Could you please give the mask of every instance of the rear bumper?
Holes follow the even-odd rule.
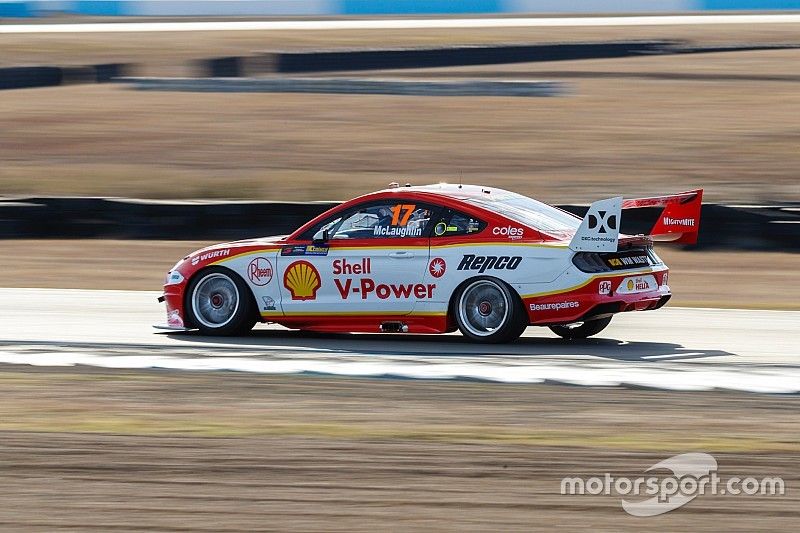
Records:
[[[653,310],[664,306],[671,299],[671,292],[667,284],[668,270],[665,266],[661,270],[642,272],[624,272],[591,277],[585,282],[574,288],[539,296],[533,295],[523,299],[529,314],[529,323],[533,325],[552,325],[570,323],[605,317],[614,314],[624,312]]]

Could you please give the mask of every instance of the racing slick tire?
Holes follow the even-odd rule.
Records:
[[[227,336],[243,334],[252,329],[256,322],[253,300],[250,290],[241,278],[230,270],[220,267],[211,267],[203,270],[193,277],[187,288],[185,306],[188,325],[195,327],[204,335]]]
[[[612,316],[581,322],[577,322],[572,324],[549,326],[550,330],[557,335],[566,339],[582,339],[597,334],[606,328],[611,321]]]
[[[517,339],[524,331],[528,325],[528,317],[517,294],[503,282],[497,279],[485,277],[472,279],[465,283],[455,295],[453,310],[458,327],[464,336],[472,340],[483,343],[505,343]]]

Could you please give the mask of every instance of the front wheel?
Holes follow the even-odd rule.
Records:
[[[213,267],[203,271],[192,280],[187,288],[186,312],[189,323],[207,335],[235,335],[247,332],[255,325],[254,310],[248,287],[235,273],[220,267]]]
[[[563,325],[549,326],[550,330],[557,335],[566,339],[582,339],[597,334],[606,328],[611,321],[612,317],[608,317]]]
[[[465,285],[456,295],[455,306],[455,317],[459,328],[463,335],[473,340],[485,343],[500,343],[509,342],[519,337],[524,331],[528,324],[528,318],[517,295],[502,281],[491,278],[479,278]]]

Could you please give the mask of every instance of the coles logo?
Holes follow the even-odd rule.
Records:
[[[309,261],[300,260],[290,264],[284,272],[283,283],[286,288],[290,292],[292,300],[315,300],[317,291],[321,286],[321,279],[318,271]]]
[[[428,270],[432,277],[436,278],[440,278],[445,274],[446,270],[446,262],[441,258],[434,258],[429,264]]]
[[[258,286],[263,286],[268,284],[271,280],[273,276],[273,268],[271,263],[268,259],[261,257],[257,257],[250,262],[247,268],[248,277],[252,283]]]
[[[500,236],[506,236],[510,239],[514,240],[517,239],[521,239],[524,235],[524,229],[521,227],[505,226],[507,227],[494,227],[492,231],[493,235]]]

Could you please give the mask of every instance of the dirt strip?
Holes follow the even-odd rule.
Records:
[[[539,386],[261,376],[209,373],[143,372],[5,367],[0,375],[0,528],[19,530],[131,530],[200,531],[277,530],[373,531],[379,527],[395,530],[550,530],[557,527],[613,531],[642,529],[712,531],[794,530],[800,515],[796,488],[799,478],[797,398],[721,393],[680,393]],[[691,451],[712,453],[718,462],[720,478],[782,476],[787,488],[786,496],[701,496],[683,508],[654,518],[631,518],[620,508],[620,496],[560,496],[560,479],[566,476],[641,476],[651,465],[672,455]]]

